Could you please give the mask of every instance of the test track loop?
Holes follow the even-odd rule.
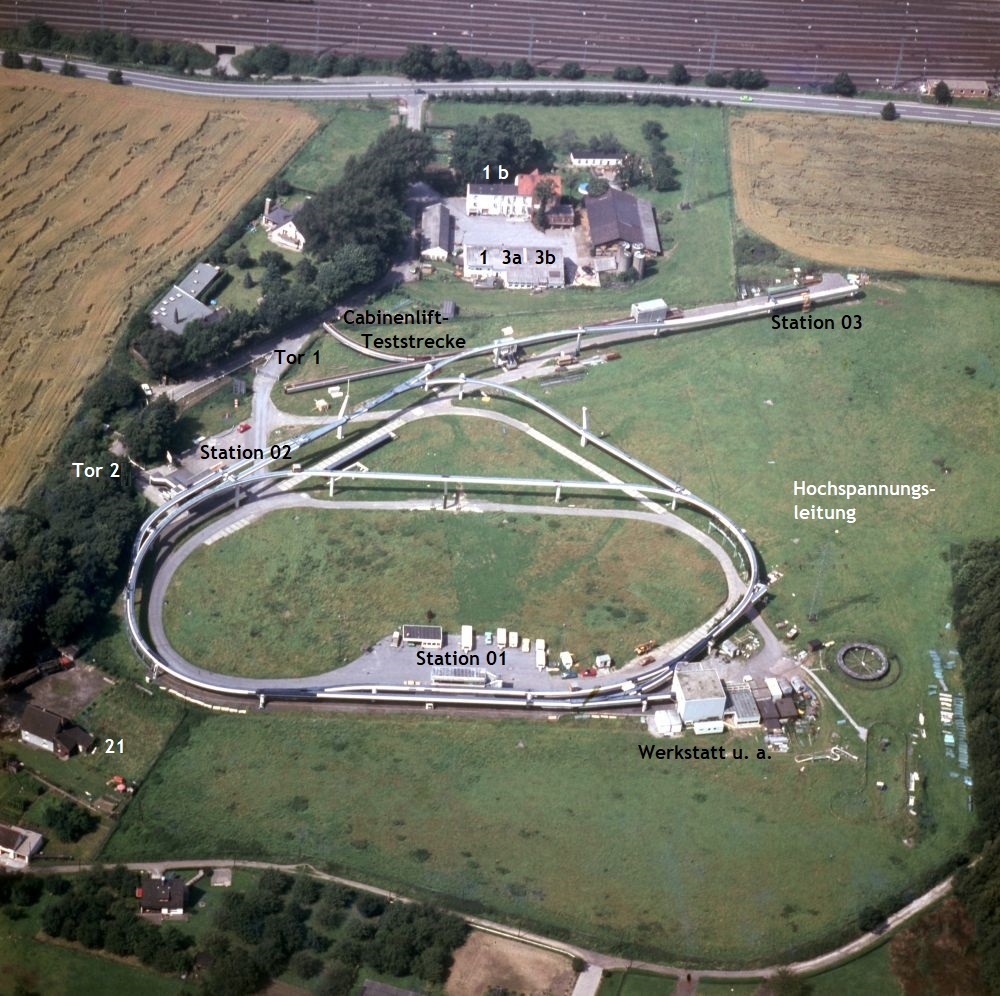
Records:
[[[497,343],[488,343],[426,363],[419,373],[358,405],[355,409],[293,439],[288,444],[292,453],[383,404],[413,390],[447,387],[501,392],[539,412],[655,483],[539,480],[485,476],[359,472],[343,470],[268,471],[271,460],[245,460],[223,469],[164,503],[145,520],[136,538],[124,596],[127,629],[134,649],[156,675],[162,671],[187,684],[215,693],[258,698],[262,707],[267,698],[468,705],[575,710],[638,706],[664,699],[663,689],[679,659],[696,657],[736,623],[766,592],[756,551],[742,529],[718,509],[533,396],[502,382],[461,377],[434,376],[455,361],[490,354]],[[241,501],[241,491],[259,495],[274,480],[309,476],[466,485],[493,485],[551,490],[561,488],[661,498],[699,510],[742,554],[747,575],[745,591],[736,603],[704,624],[705,634],[694,645],[642,676],[575,692],[503,689],[462,689],[451,692],[398,685],[290,686],[279,680],[263,681],[251,688],[226,683],[226,676],[212,675],[209,681],[194,674],[195,668],[166,661],[144,637],[136,608],[136,593],[146,557],[173,526],[191,527],[206,503],[216,512],[220,499]],[[705,315],[689,315],[673,321],[623,327],[620,338],[656,335],[667,326],[698,327],[769,313],[768,304],[743,301]],[[521,347],[586,336],[589,340],[609,333],[608,325],[542,333],[517,340]],[[826,291],[826,299],[835,300],[856,294],[857,290],[833,286]]]

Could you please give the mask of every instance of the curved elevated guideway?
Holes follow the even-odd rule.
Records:
[[[458,394],[477,391],[498,392],[534,410],[585,442],[613,457],[638,478],[633,480],[588,480],[344,470],[356,457],[357,450],[386,437],[381,426],[322,464],[322,468],[271,470],[272,458],[244,460],[215,473],[165,502],[148,517],[136,537],[124,598],[126,623],[133,647],[155,675],[163,674],[208,693],[258,699],[261,707],[268,698],[419,704],[440,704],[568,710],[641,707],[669,696],[664,690],[678,661],[697,658],[749,613],[766,591],[754,545],[734,520],[669,477],[608,442],[544,402],[502,380],[444,375],[445,368],[459,360],[490,355],[500,340],[425,362],[419,372],[368,400],[283,444],[286,457],[376,409],[413,391]],[[648,505],[658,501],[695,510],[727,541],[739,563],[743,584],[731,587],[725,604],[679,652],[636,678],[615,678],[606,683],[578,689],[450,688],[371,683],[337,684],[336,673],[302,679],[243,679],[207,672],[164,647],[165,635],[148,637],[140,623],[135,597],[149,556],[156,553],[163,541],[177,542],[205,516],[213,516],[231,503],[252,502],[259,510],[283,506],[302,497],[283,494],[276,483],[312,478],[378,481],[460,488],[494,487],[540,493],[580,492],[631,497]],[[589,345],[617,343],[773,313],[775,302],[759,298],[727,305],[712,306],[657,323],[589,326],[536,334],[516,340],[520,349],[574,338]],[[809,291],[814,302],[841,300],[857,295],[858,288],[832,273]],[[154,604],[161,600],[166,587],[147,578],[144,586]],[[676,526],[676,517],[668,516],[663,524]]]

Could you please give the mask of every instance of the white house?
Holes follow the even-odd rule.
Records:
[[[0,864],[14,868],[26,868],[30,862],[30,858],[41,848],[44,840],[41,834],[12,825],[0,824]]]
[[[533,196],[520,194],[517,184],[467,184],[466,214],[470,216],[482,215],[507,217],[513,220],[529,220],[532,210]]]
[[[303,251],[305,242],[304,238],[295,225],[294,218],[298,209],[291,210],[282,206],[276,201],[272,207],[271,198],[266,198],[262,220],[262,224],[266,231],[268,240],[277,245],[293,251],[299,252]]]
[[[624,153],[620,151],[597,151],[586,149],[571,150],[570,161],[574,167],[593,168],[611,168],[621,166],[623,159]]]

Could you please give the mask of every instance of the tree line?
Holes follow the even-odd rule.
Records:
[[[0,509],[0,674],[10,673],[29,663],[45,645],[68,642],[106,613],[122,587],[127,550],[142,518],[142,504],[131,485],[128,462],[108,451],[112,423],[127,427],[137,416],[138,385],[123,369],[112,363],[83,393],[79,409],[41,477],[19,506]],[[100,478],[76,477],[73,462],[106,467]],[[110,477],[110,463],[119,463],[118,477]]]
[[[128,64],[162,67],[189,73],[197,69],[206,69],[215,65],[217,57],[198,45],[183,41],[163,41],[142,39],[126,31],[95,29],[78,34],[58,31],[40,17],[33,17],[22,26],[8,29],[0,33],[0,42],[7,48],[22,48],[34,51],[76,54],[109,65]]]
[[[952,610],[965,687],[969,756],[974,777],[972,792],[976,822],[970,840],[973,848],[982,851],[978,862],[958,873],[955,890],[976,926],[976,945],[982,966],[982,975],[992,993],[1000,993],[1000,860],[1000,754],[997,749],[997,737],[1000,726],[1000,538],[970,543],[960,559],[953,573]]]

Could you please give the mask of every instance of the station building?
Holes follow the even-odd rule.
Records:
[[[402,628],[402,641],[410,646],[416,646],[422,649],[440,649],[443,645],[443,627],[430,625],[415,625],[405,624]]]

